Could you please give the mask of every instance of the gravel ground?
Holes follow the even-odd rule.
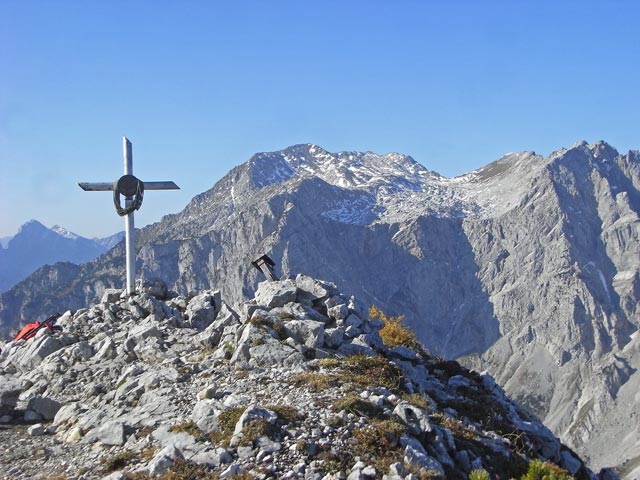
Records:
[[[31,425],[17,419],[24,413],[16,410],[12,422],[0,424],[0,480],[38,479],[57,480],[76,480],[100,477],[99,472],[84,472],[82,466],[74,464],[73,460],[85,446],[63,443],[53,435],[32,436],[27,432]]]

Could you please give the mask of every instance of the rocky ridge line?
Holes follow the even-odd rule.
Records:
[[[0,404],[4,410],[0,437],[10,431],[14,448],[0,453],[0,471],[8,478],[75,478],[142,479],[180,468],[195,468],[208,478],[226,478],[245,474],[245,478],[366,479],[466,478],[472,469],[485,469],[493,475],[519,476],[533,458],[554,462],[579,478],[597,478],[573,452],[559,442],[549,430],[511,401],[489,375],[468,371],[456,363],[429,356],[424,350],[385,346],[380,336],[381,320],[371,319],[354,298],[341,295],[333,284],[298,275],[295,279],[260,283],[254,300],[232,308],[222,301],[218,292],[206,291],[190,298],[179,296],[159,301],[167,293],[158,283],[145,293],[123,299],[119,290],[107,290],[99,304],[73,313],[68,311],[58,321],[64,332],[54,335],[44,328],[34,339],[6,344],[0,356]],[[608,470],[598,478],[616,478]]]

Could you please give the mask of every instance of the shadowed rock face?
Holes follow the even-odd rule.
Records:
[[[638,300],[640,296],[639,252],[640,160],[638,152],[621,155],[605,143],[579,143],[543,158],[531,152],[509,154],[486,167],[454,179],[444,178],[402,155],[347,152],[332,154],[312,145],[295,146],[279,152],[259,154],[233,170],[210,190],[195,197],[185,210],[139,232],[138,269],[144,277],[160,277],[181,294],[216,286],[231,303],[253,296],[258,275],[249,264],[256,254],[266,252],[277,261],[281,275],[303,273],[326,279],[393,314],[403,314],[430,351],[448,358],[460,358],[477,369],[488,369],[511,394],[539,416],[554,432],[592,461],[592,466],[619,465],[631,479],[638,442],[639,418],[634,414],[640,367]],[[77,308],[123,280],[124,253],[118,247],[100,259],[71,271],[61,264],[38,272],[14,289],[0,297],[0,320],[5,328],[55,309]]]

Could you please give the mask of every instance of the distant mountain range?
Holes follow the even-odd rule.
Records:
[[[268,253],[277,263],[277,275],[305,274],[337,283],[339,289],[393,314],[402,314],[430,351],[446,358],[458,358],[478,370],[488,370],[511,395],[543,420],[562,440],[587,458],[592,468],[615,465],[623,478],[640,479],[640,416],[638,412],[640,375],[640,152],[621,154],[605,142],[580,142],[544,157],[531,152],[511,153],[477,170],[455,178],[445,178],[402,154],[379,155],[371,152],[328,152],[315,145],[296,145],[277,152],[259,153],[232,170],[209,190],[194,197],[183,211],[137,232],[137,268],[141,278],[160,277],[177,293],[219,288],[229,303],[240,303],[253,295],[260,274],[250,264],[257,254]],[[0,329],[13,329],[17,323],[85,306],[100,298],[107,287],[122,288],[125,268],[124,249],[122,243],[98,259],[80,266],[67,263],[43,268],[0,297]]]
[[[124,232],[103,238],[86,239],[57,225],[49,228],[36,220],[31,220],[23,225],[15,236],[0,238],[0,292],[6,291],[44,265],[52,265],[58,262],[69,262],[80,264],[91,260],[106,252],[122,240]]]

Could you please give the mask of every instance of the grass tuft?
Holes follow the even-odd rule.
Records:
[[[101,464],[103,465],[103,469],[105,473],[121,470],[132,463],[134,461],[138,459],[135,453],[129,450],[126,450],[111,457],[105,457],[100,460]]]
[[[209,435],[209,439],[212,443],[227,447],[234,432],[235,426],[246,409],[243,407],[235,407],[222,411],[217,419],[219,429],[210,433]]]
[[[529,463],[529,467],[527,473],[522,476],[520,480],[572,480],[573,478],[567,471],[554,464],[535,459]]]
[[[353,414],[370,418],[374,418],[381,417],[385,411],[382,408],[368,401],[363,399],[354,393],[351,393],[335,402],[332,409],[338,412],[344,410],[348,413],[353,413]]]
[[[372,385],[385,387],[390,390],[395,391],[400,391],[404,383],[402,372],[396,365],[381,357],[374,357],[366,355],[355,355],[346,358],[346,365],[342,366],[349,374],[344,379],[362,387],[366,387]]]
[[[333,375],[316,372],[303,372],[294,375],[291,379],[291,384],[298,386],[302,386],[306,385],[312,392],[320,392],[332,387],[339,385],[339,381],[336,375]]]
[[[194,421],[189,420],[172,426],[169,429],[170,432],[177,433],[186,433],[197,438],[201,436],[202,432]]]
[[[375,420],[369,425],[354,431],[353,444],[353,454],[360,457],[373,465],[377,472],[386,472],[390,464],[396,462],[402,462],[404,457],[404,453],[399,443],[399,439],[406,429],[404,425],[394,420]]]

